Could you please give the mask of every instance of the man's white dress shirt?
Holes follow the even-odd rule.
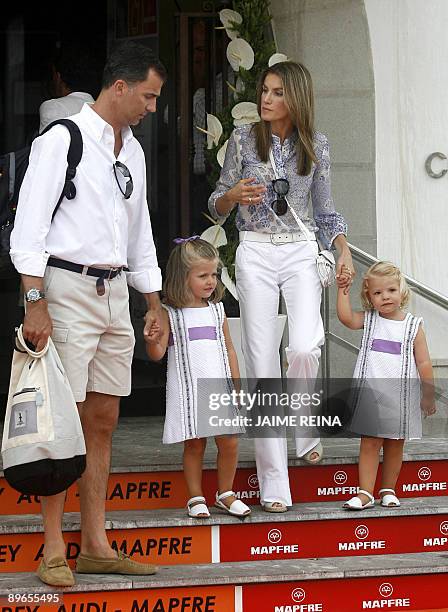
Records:
[[[128,267],[127,283],[143,294],[161,290],[161,273],[158,266],[146,196],[146,170],[143,150],[129,127],[122,130],[123,145],[117,159],[114,154],[114,129],[88,105],[84,105],[80,113],[70,118],[79,125],[83,139],[83,154],[74,179],[76,197],[70,201],[64,198],[53,220],[52,214],[63,188],[67,164],[67,153],[71,136],[65,126],[57,126],[33,141],[28,168],[20,192],[14,227],[11,237],[11,258],[19,273],[43,278],[49,255],[87,266]],[[129,199],[124,199],[115,178],[113,164],[117,160],[126,165],[133,179],[133,193]]]
[[[94,99],[89,93],[81,92],[73,92],[65,96],[44,101],[41,105],[39,109],[40,122],[39,133],[43,131],[45,127],[55,120],[65,118],[80,112],[85,103],[92,104],[94,103]]]

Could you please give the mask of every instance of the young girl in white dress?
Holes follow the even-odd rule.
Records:
[[[344,267],[338,281],[337,313],[341,322],[350,329],[363,329],[363,338],[354,373],[355,385],[352,408],[353,412],[349,428],[351,432],[361,435],[359,465],[359,493],[346,502],[343,507],[349,510],[360,510],[374,506],[373,492],[378,470],[380,449],[383,449],[382,479],[379,493],[383,507],[398,507],[400,503],[395,493],[395,486],[401,469],[405,439],[421,439],[421,410],[426,416],[435,412],[432,367],[421,319],[403,311],[409,299],[409,289],[399,269],[389,262],[378,262],[368,269],[362,281],[361,300],[366,311],[354,312],[350,304],[349,286],[343,287],[343,276],[349,272]]]
[[[218,490],[214,504],[232,515],[245,516],[251,512],[248,506],[236,498],[232,488],[238,460],[238,434],[245,432],[240,425],[220,425],[225,421],[232,422],[238,414],[237,406],[219,406],[218,418],[211,425],[210,394],[215,398],[233,392],[235,383],[240,378],[237,358],[230,336],[228,324],[221,299],[224,289],[218,277],[219,256],[217,250],[210,244],[196,236],[185,239],[175,239],[176,245],[171,253],[167,264],[164,288],[164,308],[161,323],[162,329],[153,326],[147,339],[147,353],[152,360],[160,360],[168,352],[166,414],[163,438],[164,443],[184,442],[183,463],[184,473],[190,498],[187,503],[188,515],[195,518],[206,518],[210,516],[202,490],[202,475],[203,459],[208,437],[214,436],[218,451],[217,456]]]

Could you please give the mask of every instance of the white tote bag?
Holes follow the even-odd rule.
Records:
[[[4,474],[7,481],[13,488],[25,494],[47,496],[56,494],[68,488],[84,472],[86,461],[86,451],[82,429],[76,404],[64,368],[50,337],[46,347],[38,353],[26,346],[21,327],[17,329],[16,345],[13,356],[10,382],[2,442],[2,455]]]

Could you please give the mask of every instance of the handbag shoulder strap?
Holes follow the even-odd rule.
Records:
[[[284,198],[291,213],[294,218],[300,229],[304,234],[307,240],[307,241],[311,241],[310,236],[310,230],[308,229],[290,204],[286,196]],[[280,178],[275,161],[273,153],[272,148],[270,148],[269,155],[271,165],[276,179]]]

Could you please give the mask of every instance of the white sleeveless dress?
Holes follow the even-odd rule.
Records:
[[[220,405],[218,410],[210,410],[210,397],[212,393],[215,400],[223,394],[229,394],[234,390],[223,332],[224,310],[222,303],[210,304],[201,308],[187,308],[177,309],[165,305],[169,315],[171,332],[168,353],[166,400],[166,414],[163,437],[163,443],[174,443],[192,439],[228,434],[244,433],[244,428],[234,422],[238,420],[239,411],[237,407]],[[218,424],[217,418],[234,420],[232,424]],[[215,417],[214,421],[210,421],[210,417]]]
[[[421,410],[420,405],[421,396],[420,381],[414,355],[414,341],[422,320],[408,313],[402,321],[391,320],[380,316],[377,311],[367,311],[365,315],[363,338],[354,373],[355,381],[352,406],[353,412],[349,430],[359,435],[395,439],[420,439],[422,434]]]

